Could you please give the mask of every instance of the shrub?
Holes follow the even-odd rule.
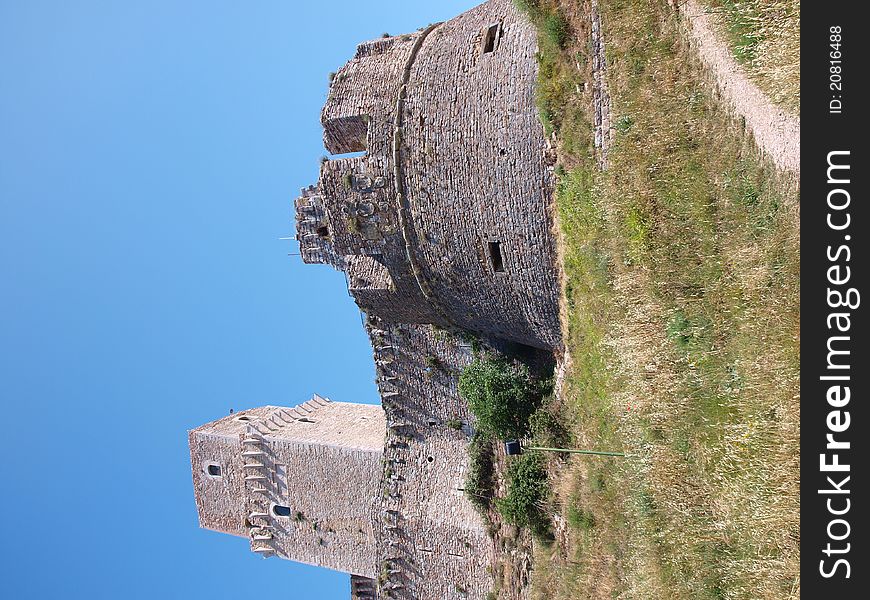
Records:
[[[514,0],[514,3],[517,8],[531,17],[537,16],[541,11],[539,4],[539,0]]]
[[[544,33],[554,45],[561,49],[564,49],[569,39],[569,25],[565,17],[560,12],[556,12],[547,16],[542,23],[542,28]]]
[[[494,467],[492,442],[477,432],[469,445],[469,471],[465,481],[464,490],[470,501],[480,512],[485,512],[489,505],[493,491]]]
[[[541,403],[541,386],[533,380],[527,368],[523,365],[509,362],[503,358],[479,357],[465,368],[459,379],[459,391],[477,418],[479,429],[488,435],[500,438],[521,437],[528,432],[528,421],[530,416]]]
[[[550,492],[543,459],[537,452],[520,455],[507,469],[508,489],[507,497],[496,499],[496,505],[501,515],[509,522],[521,527],[528,527],[537,538],[542,539],[551,538],[550,523],[542,507]]]
[[[561,447],[570,445],[571,441],[571,437],[569,431],[554,412],[552,402],[548,403],[545,400],[545,406],[541,407],[532,414],[529,419],[529,430],[536,445],[551,446],[557,446]]]
[[[560,49],[565,48],[569,39],[570,29],[569,23],[560,10],[541,6],[540,0],[514,0],[514,3],[520,11],[524,12],[546,38],[556,47]]]

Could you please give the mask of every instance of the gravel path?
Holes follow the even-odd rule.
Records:
[[[679,3],[678,9],[684,17],[690,38],[702,61],[712,73],[725,99],[739,115],[745,119],[746,126],[753,134],[757,144],[773,161],[782,170],[800,173],[800,120],[774,105],[741,70],[727,46],[716,32],[712,18],[695,0],[688,0]]]

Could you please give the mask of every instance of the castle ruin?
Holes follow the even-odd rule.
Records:
[[[189,432],[195,498],[201,527],[249,538],[253,552],[323,566],[351,574],[352,598],[483,598],[493,587],[491,568],[494,551],[483,522],[462,491],[468,467],[467,447],[475,422],[457,391],[457,376],[473,358],[471,347],[456,333],[467,331],[494,345],[512,343],[552,351],[561,345],[551,199],[554,182],[552,159],[534,103],[537,73],[535,29],[509,0],[490,0],[458,17],[409,34],[361,43],[354,57],[334,75],[321,117],[326,149],[333,155],[364,153],[324,161],[318,183],[305,189],[295,203],[297,234],[304,262],[331,265],[347,274],[349,291],[364,314],[373,349],[382,407],[335,402],[316,396],[295,408],[261,407],[228,416]]]

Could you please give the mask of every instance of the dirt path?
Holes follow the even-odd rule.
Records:
[[[775,106],[742,71],[725,43],[717,33],[713,19],[695,0],[687,0],[675,4],[684,17],[690,38],[701,59],[713,75],[722,93],[723,97],[744,120],[762,151],[782,170],[800,174],[800,120]]]

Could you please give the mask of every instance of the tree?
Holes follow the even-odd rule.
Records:
[[[541,403],[541,387],[534,381],[525,365],[509,362],[505,359],[486,356],[476,358],[462,373],[459,380],[459,391],[477,418],[479,430],[501,439],[524,436],[528,431],[529,417]]]

